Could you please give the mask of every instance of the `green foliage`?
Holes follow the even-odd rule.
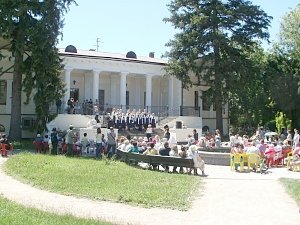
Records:
[[[299,56],[300,52],[300,34],[299,30],[300,24],[300,4],[298,4],[295,9],[294,9],[287,14],[283,17],[280,29],[280,33],[281,45],[285,47],[288,51],[292,51],[297,53]]]
[[[97,160],[82,158],[69,158],[62,156],[53,156],[33,154],[19,154],[11,158],[5,163],[5,170],[10,174],[23,181],[47,190],[67,195],[86,197],[93,199],[106,200],[150,207],[161,207],[174,208],[182,210],[187,210],[190,206],[192,200],[198,194],[200,179],[195,176],[189,176],[182,174],[176,174],[160,173],[156,171],[143,170],[129,166],[124,163],[116,161],[111,161],[108,163],[104,160]]]
[[[275,131],[276,129],[276,121],[274,120],[269,120],[271,121],[267,121],[265,124],[265,126],[268,130]]]
[[[0,206],[1,224],[20,225],[29,224],[50,225],[113,225],[112,223],[104,222],[99,221],[91,219],[82,219],[78,218],[68,215],[58,215],[53,213],[45,212],[35,209],[31,208],[27,208],[12,202],[0,196]]]
[[[292,120],[292,126],[297,128],[300,124],[297,123],[297,119],[300,112],[300,100],[298,90],[298,84],[300,81],[299,66],[300,68],[300,58],[291,52],[286,52],[282,46],[277,45],[273,48],[272,52],[268,56],[267,61],[267,65],[264,76],[265,76],[267,88],[269,90],[271,99],[274,103],[274,110],[283,112],[286,116]]]
[[[292,121],[288,119],[284,113],[282,112],[277,112],[276,117],[275,115],[276,127],[278,133],[282,133],[281,132],[283,128],[290,129],[292,128]]]
[[[263,125],[268,121],[274,118],[274,110],[270,101],[270,93],[268,90],[268,86],[266,83],[266,78],[264,75],[264,71],[266,70],[267,62],[267,53],[260,47],[257,44],[252,50],[244,53],[249,57],[251,64],[252,62],[251,69],[244,74],[248,77],[244,77],[245,81],[239,80],[231,90],[229,94],[229,100],[230,114],[231,124],[238,127],[242,126],[244,124],[248,124],[248,126],[257,127],[257,125]]]
[[[59,77],[62,66],[59,57],[57,48],[55,47],[58,41],[57,38],[63,25],[63,15],[67,11],[70,4],[74,3],[76,4],[74,0],[29,1],[12,0],[1,1],[0,8],[0,36],[10,42],[9,50],[11,51],[14,58],[14,64],[12,110],[12,118],[10,126],[10,137],[17,140],[21,139],[21,131],[20,127],[21,121],[21,97],[22,87],[25,92],[27,97],[27,102],[34,95],[33,99],[36,106],[37,121],[38,129],[46,129],[45,123],[53,118],[49,113],[49,104],[62,97],[64,93],[64,85]]]
[[[259,7],[252,5],[250,1],[238,0],[229,0],[225,1],[217,0],[173,0],[168,6],[171,14],[169,18],[165,18],[164,21],[169,22],[179,31],[167,44],[172,49],[165,55],[170,58],[169,63],[166,69],[167,73],[175,76],[183,82],[183,86],[187,88],[190,86],[208,85],[210,89],[209,93],[214,101],[216,108],[216,127],[223,132],[222,117],[222,106],[228,99],[229,93],[243,82],[249,82],[249,72],[253,64],[246,53],[251,52],[258,38],[264,39],[268,37],[267,29],[271,18],[263,11]],[[193,74],[191,77],[190,72]]]

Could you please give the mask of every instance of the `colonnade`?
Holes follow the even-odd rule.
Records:
[[[114,87],[111,89],[115,90],[115,88],[119,88],[120,92],[120,100],[119,104],[125,106],[126,104],[126,94],[127,78],[130,73],[124,71],[120,71],[119,73],[120,85],[119,87]],[[102,70],[98,69],[92,69],[92,99],[94,103],[98,98],[99,85],[101,81],[101,74]],[[66,85],[66,92],[64,98],[65,105],[67,103],[69,98],[70,98],[71,82],[71,74],[74,69],[73,68],[65,67],[64,72],[64,81]],[[146,83],[146,103],[147,107],[152,105],[152,80],[154,75],[150,74],[145,74],[140,76],[145,77]],[[138,90],[139,88],[136,82],[135,86]],[[111,96],[115,96],[114,92]],[[110,78],[113,80],[116,78]],[[116,82],[113,82],[114,86]]]

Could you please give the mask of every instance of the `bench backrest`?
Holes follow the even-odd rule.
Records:
[[[168,156],[153,155],[149,155],[151,164],[156,164],[168,166],[188,167],[190,168],[194,167],[194,162],[192,158],[184,158]]]
[[[184,158],[168,156],[154,155],[145,155],[133,153],[126,152],[119,149],[117,149],[117,154],[119,159],[126,162],[132,161],[137,162],[141,162],[153,164],[158,165],[173,166],[184,167],[193,168],[194,166],[194,162],[192,158]]]

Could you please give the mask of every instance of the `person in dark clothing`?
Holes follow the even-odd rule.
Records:
[[[97,113],[95,117],[96,123],[100,123],[99,116]]]
[[[170,139],[170,134],[168,126],[166,129],[165,127],[165,132],[163,138],[167,138],[165,139],[168,140]]]
[[[58,138],[56,128],[53,128],[52,130],[51,137],[50,135],[51,139],[52,148],[51,153],[53,155],[57,155],[58,142]]]
[[[61,99],[60,99],[56,100],[56,102],[57,114],[61,113],[61,109],[62,103]]]
[[[164,147],[159,150],[159,155],[165,156],[169,156],[169,152],[171,151],[171,147],[170,149],[169,144],[170,143],[166,142],[164,143]],[[167,173],[168,171],[169,173],[169,167],[164,165],[162,165]]]
[[[196,129],[193,129],[193,136],[196,144],[197,142],[198,144],[198,138],[199,140],[198,134]]]

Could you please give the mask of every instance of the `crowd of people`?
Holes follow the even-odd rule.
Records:
[[[133,110],[128,109],[126,113],[123,113],[121,109],[113,108],[110,114],[109,112],[105,117],[107,121],[108,127],[113,127],[120,130],[123,130],[128,129],[126,130],[135,129],[141,131],[145,130],[146,131],[150,124],[151,128],[155,128],[157,123],[155,114],[147,111],[146,109],[142,110],[141,109],[135,110],[137,109],[131,109]]]
[[[158,134],[153,137],[149,136],[141,137],[121,137],[118,143],[118,147],[121,151],[133,153],[137,154],[152,155],[170,156],[175,157],[188,158],[192,158],[194,161],[194,174],[197,175],[199,168],[203,176],[205,175],[204,170],[205,164],[203,160],[198,153],[196,148],[188,145],[184,145],[178,146],[176,141],[169,131],[169,127],[166,125],[164,128],[164,133],[162,139]],[[191,173],[191,169],[177,168],[175,165],[172,169],[172,172],[177,172],[184,173],[182,172]],[[152,169],[156,170],[158,167],[158,165],[150,165]],[[164,170],[169,172],[169,166],[163,166]]]
[[[293,169],[293,165],[300,163],[299,158],[300,154],[299,131],[295,128],[293,133],[291,130],[283,130],[279,135],[275,132],[267,132],[262,128],[258,128],[255,135],[250,139],[247,135],[239,136],[240,134],[230,135],[230,141],[231,153],[234,154],[244,153],[249,154],[255,154],[259,155],[260,159],[265,163],[267,167],[276,166],[280,164],[282,165],[287,162],[289,157],[292,157],[289,164],[289,169]]]

